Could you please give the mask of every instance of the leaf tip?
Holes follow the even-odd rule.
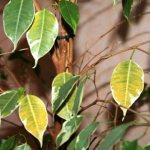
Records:
[[[38,60],[35,60],[34,66],[31,68],[35,69],[38,63]]]
[[[39,139],[40,145],[41,149],[43,145],[43,144],[42,140],[43,142],[42,138],[40,141]]]
[[[123,112],[123,114],[122,123],[124,121],[127,111],[127,109],[125,108],[121,108]]]

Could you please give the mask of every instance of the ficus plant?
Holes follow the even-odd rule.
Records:
[[[142,93],[144,86],[144,70],[133,59],[133,55],[138,50],[150,56],[150,53],[137,47],[149,43],[149,40],[129,47],[129,48],[116,52],[106,54],[98,60],[91,64],[89,63],[95,60],[93,56],[86,65],[77,73],[73,70],[75,62],[73,59],[73,40],[76,35],[79,19],[79,8],[76,0],[60,0],[50,4],[54,9],[50,10],[46,8],[41,8],[37,0],[10,0],[5,6],[3,12],[3,28],[6,35],[13,44],[13,48],[11,52],[2,51],[0,55],[0,67],[4,68],[8,67],[3,63],[3,57],[17,53],[18,51],[23,52],[29,50],[33,58],[32,69],[35,70],[38,66],[39,60],[46,55],[50,54],[56,70],[56,74],[53,79],[50,91],[51,91],[51,98],[49,98],[45,104],[42,98],[27,92],[26,88],[21,86],[11,71],[7,69],[8,73],[15,81],[19,88],[6,90],[1,89],[0,100],[0,116],[1,122],[6,121],[6,117],[10,116],[16,110],[19,115],[20,121],[24,127],[25,130],[36,140],[37,148],[47,150],[51,149],[76,150],[84,150],[88,149],[107,150],[114,148],[114,145],[118,144],[120,150],[146,150],[150,149],[150,146],[141,147],[138,143],[138,139],[131,141],[124,140],[123,137],[129,127],[134,126],[150,126],[148,121],[140,123],[133,121],[124,124],[124,120],[128,111],[137,112],[130,108],[140,96],[147,97],[149,96],[149,87]],[[97,99],[85,107],[81,107],[85,90],[87,82],[91,80],[95,83],[95,68],[100,62],[110,58],[111,57],[127,51],[131,51],[131,58],[121,62],[115,67],[110,80],[110,88],[113,99],[107,100],[108,99],[102,100],[97,95]],[[116,116],[114,116],[115,120],[115,124],[109,129],[101,135],[97,134],[96,132],[104,122],[102,122],[95,117],[92,122],[81,127],[81,126],[86,116],[81,113],[97,103],[102,103],[102,107],[109,103],[122,110],[123,115],[120,119],[121,124],[117,126]],[[28,143],[30,143],[26,136],[22,134],[19,134],[5,138],[0,140],[0,150],[26,150],[35,149]],[[124,18],[129,24],[132,17],[131,13],[134,2],[133,0],[122,0]],[[27,40],[29,49],[18,49],[18,44],[24,35]],[[113,0],[112,3],[112,7],[115,7],[119,1]],[[135,113],[142,117],[150,117],[148,114],[146,116],[141,114]],[[5,78],[4,74],[1,74],[1,80]],[[95,84],[95,91],[98,92]],[[11,124],[16,124],[12,120]]]

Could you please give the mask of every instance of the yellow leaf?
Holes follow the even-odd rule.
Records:
[[[21,98],[19,102],[19,115],[22,122],[26,130],[31,133],[34,137],[38,139],[42,148],[43,135],[48,123],[48,120],[46,108],[44,104],[38,97],[31,95],[26,95],[26,96]]]
[[[144,73],[141,67],[135,63],[131,60],[127,60],[127,61],[122,62],[116,66],[116,67],[113,72],[110,85],[113,97],[118,104],[123,106],[126,108],[121,108],[123,112],[124,117],[125,116],[128,108],[137,100],[143,90],[144,86]]]

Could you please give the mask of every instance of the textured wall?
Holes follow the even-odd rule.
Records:
[[[121,3],[114,7],[112,5],[112,0],[79,0],[80,14],[80,21],[77,34],[75,40],[75,47],[74,45],[75,55],[74,53],[75,60],[79,58],[81,54],[85,53],[87,49],[94,55],[101,51],[106,47],[109,46],[109,49],[100,55],[98,58],[110,51],[115,51],[120,50],[138,43],[143,42],[150,39],[150,28],[149,23],[150,19],[150,15],[142,15],[132,20],[128,23],[125,23],[119,26],[116,25],[123,19],[121,8]],[[120,62],[129,58],[131,54],[131,50],[130,52],[121,54],[111,58],[97,65],[96,70],[96,84],[99,90],[99,98],[104,99],[107,93],[110,92],[109,83],[111,76],[112,71],[116,64]],[[139,64],[144,70],[150,68],[150,58],[146,55],[140,52],[136,52],[134,55],[133,60]],[[0,47],[6,51],[9,51],[13,48],[9,41],[6,37],[3,32],[2,23],[2,14],[0,17]],[[94,87],[92,82],[88,82],[84,99],[84,105],[89,103],[95,99],[96,95]],[[142,13],[150,11],[150,4],[149,0],[143,0],[141,5],[135,4],[136,6],[133,12],[133,15],[138,15]],[[45,98],[45,95],[42,95],[42,88],[39,88],[42,83],[38,83],[38,89],[35,83],[38,80],[30,78],[26,85],[28,89],[30,85],[30,90],[34,93],[41,95],[41,97]],[[145,129],[146,128],[138,128],[130,131],[127,137],[134,140],[134,137],[140,136]],[[93,115],[97,114],[98,106],[96,107],[92,107],[87,113],[87,110],[85,114],[87,117],[86,122],[93,119]],[[42,71],[42,77],[46,81],[51,82],[49,78],[51,72],[47,70],[47,65]],[[146,136],[140,140],[142,144],[147,144],[149,141],[150,135],[148,131]],[[3,124],[3,129],[0,129],[0,138],[5,134],[8,124]],[[103,38],[97,40],[100,36],[113,27],[115,29]],[[147,111],[149,108],[149,104],[144,104],[137,109]],[[91,56],[92,55],[88,53],[85,58],[82,67],[84,66]],[[45,0],[40,2],[42,6],[50,8],[48,5],[48,1]],[[140,47],[143,49],[150,51],[150,43]],[[19,121],[18,116],[14,115],[7,119]],[[0,0],[0,10],[2,10],[6,0]],[[27,46],[27,43],[23,41],[20,45],[20,47]],[[147,74],[145,77],[146,82],[150,83],[149,77]],[[50,59],[46,57],[40,61],[44,64],[45,60]],[[105,114],[98,118],[101,120],[105,119]],[[134,134],[138,131],[138,135]],[[48,67],[52,67],[49,64]],[[77,67],[75,71],[78,71]],[[48,90],[48,96],[50,92]],[[80,64],[80,61],[77,62]],[[97,41],[95,45],[95,41]]]

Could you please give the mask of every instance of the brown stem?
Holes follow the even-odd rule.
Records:
[[[71,38],[67,39],[69,40],[65,39],[61,39],[56,41],[57,43],[58,44],[54,46],[54,51],[52,55],[52,59],[56,70],[57,75],[58,74],[66,71],[67,72],[73,73],[72,65],[73,57],[73,39]],[[52,132],[50,131],[51,136],[52,134],[53,141],[56,141],[56,138],[61,129],[61,128],[63,121],[63,120],[56,116],[54,116],[54,132]],[[62,21],[61,17],[59,17],[58,17],[60,29],[60,33],[58,33],[62,36],[65,36],[69,34],[65,28],[62,22]],[[60,14],[58,15],[60,16]]]
[[[41,7],[38,1],[39,0],[34,0],[34,4],[36,11],[40,11],[41,9]]]
[[[13,122],[7,120],[2,118],[1,120],[10,124],[18,128],[20,128],[22,127],[18,125]]]
[[[9,52],[1,53],[0,56],[9,55],[15,52],[11,51]],[[18,51],[26,51],[30,48],[25,48],[21,50]]]
[[[70,38],[67,44],[67,55],[66,64],[67,72],[68,72],[72,73],[73,71],[72,67],[73,57],[73,40],[74,39]]]
[[[113,52],[110,52],[110,53],[103,56],[99,59],[89,66],[86,66],[85,69],[84,69],[79,73],[82,74],[83,74],[87,72],[93,68],[101,62],[107,60],[109,58],[120,54],[131,50],[136,49],[149,55],[149,52],[146,52],[138,48],[140,46],[150,43],[150,40],[148,40],[137,44],[135,44],[127,48],[123,49],[120,50],[116,52],[117,51]]]

